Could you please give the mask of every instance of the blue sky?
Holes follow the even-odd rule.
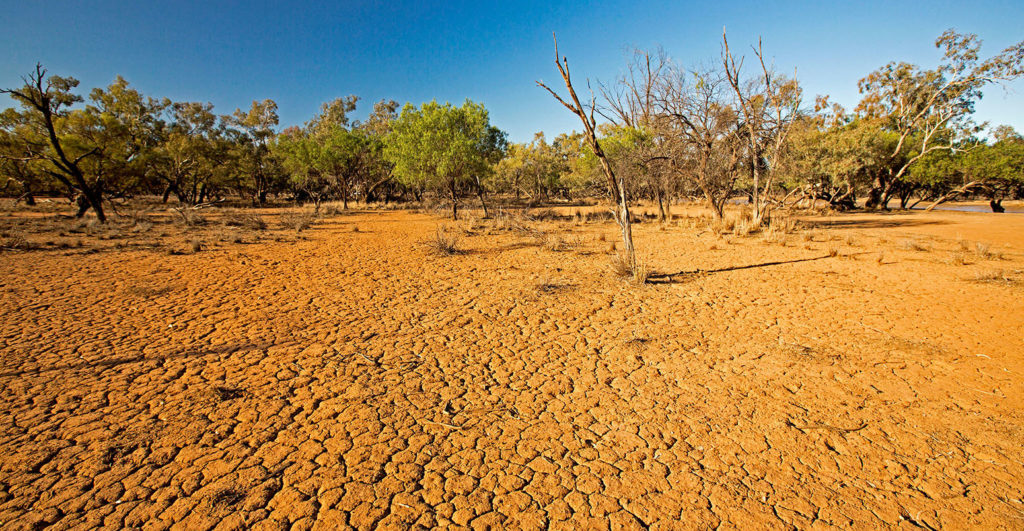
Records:
[[[38,60],[53,73],[80,78],[83,96],[93,87],[107,85],[119,73],[147,95],[213,103],[223,115],[256,99],[272,98],[278,103],[282,126],[304,123],[325,100],[353,93],[363,98],[356,117],[364,116],[374,101],[386,98],[416,104],[433,99],[458,103],[467,98],[486,104],[493,122],[517,141],[529,140],[536,130],[553,135],[580,127],[573,116],[533,83],[538,79],[561,82],[553,64],[552,31],[557,32],[562,53],[568,56],[575,78],[610,81],[621,73],[633,49],[662,47],[676,62],[686,65],[717,60],[723,25],[735,50],[746,49],[760,37],[779,70],[796,71],[810,101],[818,93],[851,107],[858,101],[856,80],[890,60],[904,60],[931,67],[940,59],[933,40],[947,28],[976,33],[984,40],[983,55],[994,54],[1024,37],[1024,2],[759,2],[712,5],[708,2],[456,2],[316,2],[302,5],[270,2],[47,1],[44,8],[37,2],[1,0],[0,35],[0,87],[16,86]],[[1024,129],[1024,83],[1017,81],[1008,92],[996,87],[988,90],[975,118]]]

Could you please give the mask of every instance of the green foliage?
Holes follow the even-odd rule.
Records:
[[[500,160],[506,145],[504,133],[490,125],[488,111],[481,105],[468,100],[460,108],[448,103],[442,105],[434,101],[422,105],[418,108],[410,104],[404,106],[384,140],[384,155],[394,166],[394,175],[399,182],[410,189],[421,190],[446,190],[453,202],[453,216],[457,216],[457,200],[460,189],[472,182],[474,177],[490,176],[493,164]]]

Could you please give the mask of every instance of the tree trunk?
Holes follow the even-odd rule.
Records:
[[[449,181],[449,186],[452,204],[452,219],[457,221],[457,203],[456,184],[454,179]]]
[[[1004,213],[1006,208],[1001,205],[1001,199],[991,199],[989,203],[993,213]]]
[[[487,206],[485,199],[482,185],[480,181],[479,176],[475,176],[477,193],[483,209],[485,220],[490,218],[488,211]]]
[[[659,220],[662,222],[666,221],[666,213],[664,203],[664,193],[660,186],[656,188],[656,195],[658,204],[659,214]]]

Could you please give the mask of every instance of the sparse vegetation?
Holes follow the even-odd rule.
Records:
[[[427,241],[428,248],[434,253],[441,256],[451,256],[462,253],[459,247],[459,239],[458,235],[450,231],[444,226],[438,226],[432,238]]]

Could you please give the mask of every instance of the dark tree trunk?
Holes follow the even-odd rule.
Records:
[[[476,185],[477,193],[483,209],[484,213],[484,218],[489,219],[489,215],[484,195],[483,187],[478,177],[476,177]]]
[[[991,199],[989,203],[993,213],[1004,213],[1006,208],[1001,205],[1001,199],[997,200],[998,199]]]
[[[454,180],[449,184],[452,204],[452,219],[457,221],[457,201],[456,186]]]

